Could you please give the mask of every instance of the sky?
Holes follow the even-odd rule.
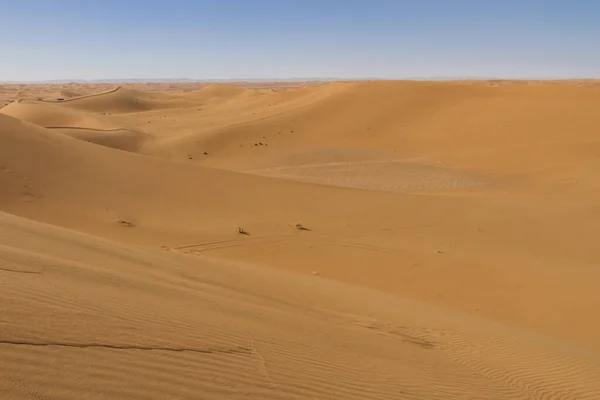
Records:
[[[365,78],[403,79],[458,78],[600,78],[600,0],[167,0],[0,0],[0,81],[29,81],[63,79],[172,78],[208,79]]]

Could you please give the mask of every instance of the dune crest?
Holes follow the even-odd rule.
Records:
[[[101,129],[108,130],[117,128],[116,124],[112,123],[109,119],[95,113],[84,112],[70,109],[59,104],[54,104],[46,102],[26,100],[19,100],[0,110],[0,113],[6,115],[48,128],[64,128],[62,127],[76,128]]]

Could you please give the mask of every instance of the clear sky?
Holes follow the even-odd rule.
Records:
[[[65,0],[0,0],[0,81],[17,80],[134,78],[190,78],[195,79],[332,77],[349,78],[521,77],[542,78],[600,77],[600,0]]]

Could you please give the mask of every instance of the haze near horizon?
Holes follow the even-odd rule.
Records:
[[[441,1],[340,1],[210,0],[192,1],[182,0],[153,2],[151,7],[142,0],[92,2],[31,0],[26,2],[1,1],[0,32],[3,42],[0,66],[0,81],[32,81],[66,79],[116,79],[137,78],[160,79],[179,78],[206,79],[367,78],[401,79],[414,78],[527,78],[535,79],[598,78],[600,69],[600,56],[596,49],[600,30],[600,3],[592,1],[518,1],[486,2],[467,0]]]

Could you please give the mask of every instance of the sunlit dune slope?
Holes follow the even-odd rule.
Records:
[[[78,139],[104,146],[121,150],[133,152],[137,152],[146,141],[150,139],[150,135],[143,132],[123,128],[109,129],[104,129],[72,128],[66,127],[54,129],[62,134]]]
[[[319,87],[258,94],[263,104],[282,96],[279,112],[271,112],[273,107],[258,106],[252,111],[254,118],[248,121],[238,120],[236,116],[248,113],[249,101],[234,101],[241,96],[237,93],[228,101],[215,101],[201,110],[188,113],[182,112],[152,122],[152,130],[157,133],[155,141],[144,148],[147,153],[183,160],[188,158],[220,167],[271,174],[279,168],[279,175],[328,183],[321,172],[298,170],[298,166],[312,168],[315,157],[327,152],[349,163],[375,159],[384,160],[406,160],[428,168],[441,166],[474,182],[509,181],[534,185],[538,182],[561,185],[576,179],[598,188],[594,178],[586,175],[586,171],[596,166],[600,151],[597,129],[600,124],[600,115],[594,108],[600,100],[600,89],[595,86],[580,86],[565,84],[491,86],[487,84],[414,82],[367,82],[363,83],[342,83]],[[295,103],[290,99],[301,94],[304,101]],[[220,116],[234,116],[225,123]],[[211,157],[202,157],[204,152],[210,153]],[[342,178],[335,183],[344,185]]]
[[[290,398],[351,399],[471,399],[475,398],[522,399],[562,398],[595,399],[600,395],[600,382],[596,379],[600,361],[596,355],[583,353],[565,344],[403,298],[311,276],[306,277],[249,264],[197,258],[153,250],[139,249],[0,213],[0,304],[3,310],[0,328],[0,395],[10,398],[121,398],[156,399],[175,396],[184,399]]]
[[[103,113],[108,114],[116,114],[140,112],[156,109],[180,107],[182,103],[172,99],[169,102],[170,96],[160,93],[144,93],[129,89],[119,87],[111,91],[68,99],[58,102],[62,106],[86,111]]]
[[[111,122],[109,119],[95,113],[84,112],[60,105],[47,102],[27,100],[22,100],[13,103],[1,110],[0,113],[6,115],[41,126],[49,128],[61,128],[65,127],[72,128],[79,128],[101,130],[109,130],[119,128],[119,126]]]
[[[600,309],[600,300],[596,297],[597,257],[593,243],[599,233],[597,221],[589,216],[595,202],[582,202],[580,198],[521,196],[479,197],[413,196],[304,184],[205,168],[189,162],[173,162],[115,150],[82,141],[5,116],[0,116],[0,158],[2,162],[0,204],[3,210],[33,219],[118,239],[125,242],[176,248],[199,255],[212,254],[310,274],[315,270],[328,277],[438,303],[599,348],[600,324],[589,316],[589,312]],[[566,303],[555,294],[559,289],[571,299]],[[237,234],[238,226],[249,232],[249,236]],[[296,223],[301,223],[311,231],[295,229]],[[515,296],[521,299],[518,308],[514,307]]]

